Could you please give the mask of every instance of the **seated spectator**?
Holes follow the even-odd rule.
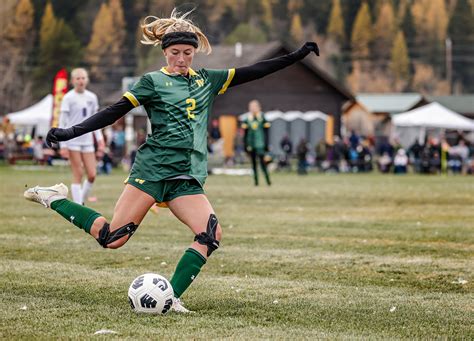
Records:
[[[379,157],[378,163],[379,171],[383,173],[389,173],[391,169],[392,163],[392,159],[389,154],[388,152],[384,152],[380,158]]]
[[[297,147],[298,167],[298,174],[303,175],[307,174],[307,161],[306,159],[308,151],[308,147],[307,144],[306,139],[302,138],[299,143]]]
[[[327,170],[324,164],[327,159],[327,157],[328,145],[324,139],[322,139],[316,144],[315,149],[316,158],[315,163],[316,161],[316,167],[321,171]]]
[[[280,146],[283,152],[283,153],[280,157],[278,163],[278,167],[279,169],[286,168],[291,171],[290,157],[291,159],[292,149],[292,143],[288,135],[285,134],[281,141],[280,142]]]
[[[359,155],[359,163],[360,171],[364,172],[368,172],[372,171],[373,167],[372,162],[373,161],[372,154],[368,140],[364,140],[360,146],[358,151]]]
[[[414,143],[408,150],[408,154],[410,158],[410,161],[413,166],[416,173],[419,173],[421,169],[420,163],[421,155],[423,148],[423,146],[419,143],[418,138]]]
[[[458,143],[458,144],[454,146],[449,148],[449,153],[448,166],[450,170],[454,173],[461,173],[466,167],[468,163],[469,155],[469,148],[462,138]]]
[[[407,172],[408,158],[404,149],[400,148],[398,150],[394,159],[394,173],[397,174],[406,174]]]

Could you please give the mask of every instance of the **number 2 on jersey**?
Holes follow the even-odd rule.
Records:
[[[186,109],[186,110],[188,114],[188,119],[195,119],[195,113],[191,112],[196,108],[196,100],[191,98],[187,98],[189,99],[186,99],[186,104],[190,104],[189,105]]]

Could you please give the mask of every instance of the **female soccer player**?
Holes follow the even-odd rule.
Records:
[[[187,17],[188,13],[181,15],[174,10],[170,18],[147,17],[142,26],[144,44],[161,45],[168,65],[159,70],[144,75],[132,89],[124,94],[122,99],[81,123],[66,129],[52,128],[46,139],[50,144],[68,140],[111,124],[135,107],[144,105],[152,126],[152,133],[138,151],[126,185],[116,204],[112,220],[108,222],[105,217],[89,208],[67,201],[67,188],[62,184],[49,187],[35,187],[25,191],[25,197],[52,209],[92,236],[105,248],[120,248],[133,235],[147,212],[155,202],[165,203],[176,217],[191,229],[195,238],[178,263],[171,281],[176,296],[171,309],[181,312],[189,312],[178,300],[198,274],[212,252],[219,247],[222,231],[214,211],[202,188],[207,176],[207,122],[215,96],[222,94],[230,87],[257,79],[290,65],[303,58],[311,52],[320,53],[315,42],[307,43],[297,51],[281,57],[260,62],[251,66],[234,69],[217,70],[205,69],[194,71],[191,66],[195,52],[211,53],[211,47],[205,35]]]
[[[257,158],[258,158],[268,186],[272,184],[271,183],[265,160],[264,161],[265,154],[268,150],[268,130],[270,127],[270,123],[266,121],[261,109],[260,103],[256,100],[250,101],[248,106],[249,114],[242,124],[242,128],[245,129],[245,138],[244,136],[245,147],[251,158],[254,177],[254,182],[255,186],[259,185],[257,165]]]
[[[98,146],[98,153],[103,152],[105,146],[101,130],[97,130],[92,133],[87,133],[81,136],[76,137],[60,144],[61,148],[60,152],[62,157],[69,159],[73,177],[71,186],[72,200],[80,205],[85,203],[96,177],[96,159],[93,135],[94,133]],[[65,95],[61,104],[59,127],[64,128],[70,127],[83,121],[97,112],[99,107],[97,96],[92,92],[86,89],[88,82],[88,74],[86,70],[82,68],[77,68],[71,71],[71,81],[74,88]],[[86,179],[81,183],[85,169]]]

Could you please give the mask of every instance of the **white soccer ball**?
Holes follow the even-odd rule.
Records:
[[[128,296],[131,307],[134,311],[142,313],[165,314],[169,311],[173,303],[173,289],[169,281],[164,277],[158,274],[146,273],[134,279],[131,284],[128,291]]]

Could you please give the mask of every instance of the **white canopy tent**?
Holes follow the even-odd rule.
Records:
[[[463,116],[447,108],[436,102],[434,102],[424,106],[393,116],[392,122],[396,129],[396,134],[403,146],[406,147],[410,146],[417,138],[422,143],[426,135],[426,129],[432,129],[436,131],[450,129],[468,131],[474,131],[474,121]]]
[[[41,135],[45,136],[50,128],[53,106],[53,94],[49,94],[42,99],[42,100],[28,108],[12,113],[7,114],[7,117],[12,124],[18,126],[27,126],[36,127],[36,135]]]

